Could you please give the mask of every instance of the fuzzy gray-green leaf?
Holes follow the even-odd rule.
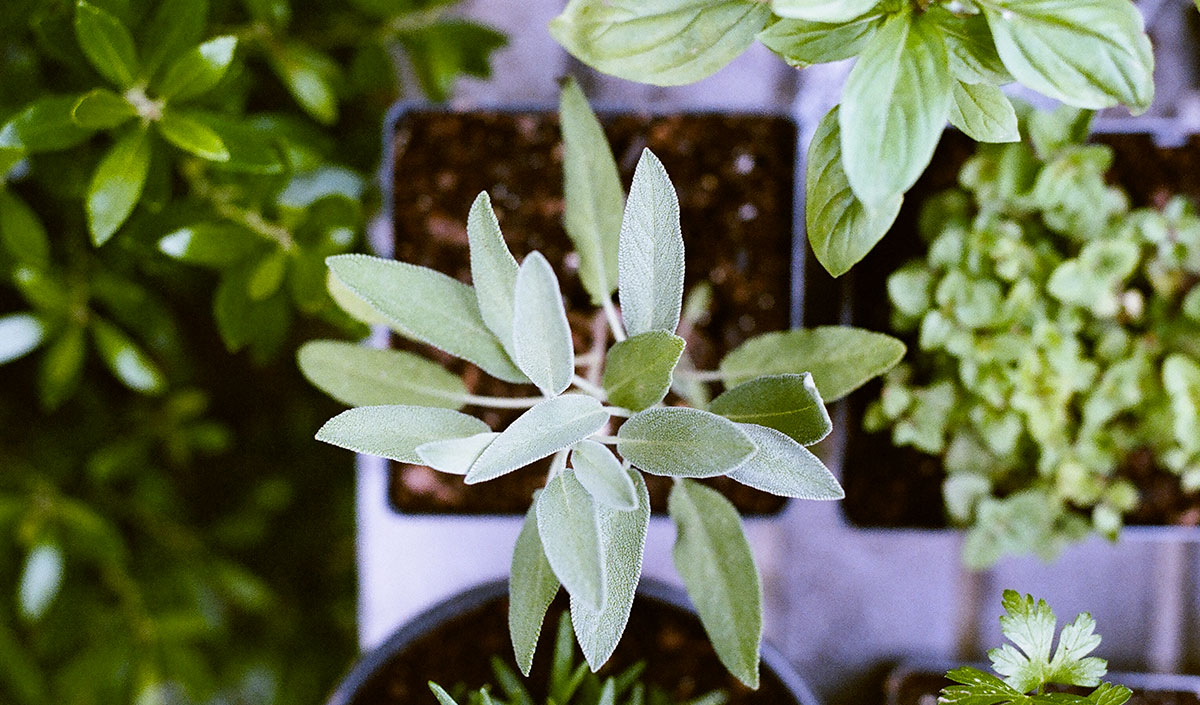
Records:
[[[514,365],[499,340],[485,324],[472,288],[433,270],[399,262],[361,255],[340,255],[327,259],[332,274],[353,293],[386,318],[397,332],[420,342],[424,342],[477,365],[491,375],[505,381],[519,383],[526,381],[525,375]]]
[[[350,406],[365,406],[389,404],[403,404],[458,409],[463,405],[467,390],[459,378],[433,362],[409,352],[394,350],[381,350],[341,341],[322,340],[305,343],[297,354],[300,370],[309,381],[330,396]]]
[[[595,502],[570,469],[564,469],[551,480],[540,494],[536,503],[538,530],[546,557],[559,580],[574,600],[579,600],[591,609],[601,610],[605,603],[605,547],[600,538]]]
[[[781,431],[802,445],[811,445],[825,438],[832,429],[832,422],[810,373],[796,374],[766,375],[746,382],[725,391],[711,403],[709,410],[738,423],[755,424]]]
[[[518,265],[504,240],[488,194],[482,191],[473,203],[468,217],[467,226],[472,281],[483,321],[511,354],[513,329],[513,311]]]
[[[647,149],[643,153],[636,168],[621,228],[619,250],[619,297],[628,334],[632,336],[652,330],[659,330],[674,333],[679,323],[682,305],[684,274],[684,248],[680,226],[678,197],[665,169],[656,156]]]
[[[762,636],[762,593],[757,569],[737,511],[720,493],[697,483],[686,480],[675,484],[669,497],[669,511],[677,531],[673,553],[674,563],[720,660],[737,678],[751,688],[757,688],[759,680],[759,648]]]
[[[847,23],[871,11],[882,0],[772,0],[771,5],[775,14],[781,17],[826,23]]]
[[[483,421],[450,409],[405,405],[381,405],[360,407],[348,410],[330,419],[316,434],[316,439],[330,444],[357,452],[388,458],[398,462],[418,464],[422,462],[416,451],[418,446],[434,440],[469,437],[492,430]]]
[[[514,548],[509,581],[509,602],[508,623],[516,661],[525,677],[529,675],[546,612],[560,585],[546,556],[538,531],[536,497],[535,502],[528,510]]]
[[[676,335],[663,331],[648,331],[617,343],[608,351],[603,378],[603,386],[612,404],[637,411],[653,406],[662,400],[671,387],[673,374],[685,347],[685,341]]]
[[[569,394],[545,400],[528,410],[505,429],[483,453],[472,467],[466,478],[467,484],[473,484],[493,479],[571,446],[596,432],[608,421],[609,415],[600,402],[593,397],[577,394]]]
[[[618,510],[630,511],[637,508],[637,498],[635,486],[629,478],[629,474],[609,448],[595,441],[583,440],[574,446],[571,453],[571,462],[576,478],[596,501]]]
[[[569,387],[574,373],[574,357],[572,337],[558,281],[549,262],[536,250],[525,258],[516,277],[513,317],[512,351],[514,360],[523,373],[547,396],[559,395]]]
[[[485,432],[463,438],[454,438],[430,441],[417,446],[416,453],[423,464],[441,472],[458,475],[465,475],[484,450],[500,435],[495,432]]]
[[[815,455],[787,435],[771,428],[750,424],[741,424],[741,428],[757,446],[757,452],[727,476],[742,484],[779,496],[813,500],[835,500],[844,498],[844,492],[834,476]]]
[[[675,477],[690,477],[701,478],[722,475],[735,468],[752,455],[756,447],[743,431],[728,419],[706,411],[683,407],[649,408],[636,414],[625,422],[618,431],[618,452],[632,465],[651,474]]]
[[[1020,140],[1017,115],[1012,104],[999,87],[989,84],[969,84],[956,80],[954,84],[953,93],[954,101],[949,115],[950,123],[978,142],[997,143],[1016,142]]]

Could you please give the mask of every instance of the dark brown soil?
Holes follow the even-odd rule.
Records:
[[[686,336],[689,352],[699,369],[712,369],[725,353],[751,336],[790,327],[795,125],[786,119],[762,116],[697,115],[664,117],[621,115],[602,120],[627,185],[642,149],[649,146],[663,162],[679,191],[683,234],[687,251],[687,287],[708,279],[715,290],[710,318]],[[578,350],[590,349],[593,329],[605,330],[576,276],[577,264],[562,226],[562,153],[557,116],[551,113],[476,113],[414,112],[402,119],[396,132],[395,203],[396,259],[429,266],[469,282],[469,260],[464,220],[477,193],[488,190],[508,242],[518,260],[536,248],[555,266],[568,301]],[[408,513],[522,514],[545,476],[546,461],[488,483],[485,488],[467,488],[461,479],[416,466],[394,466],[389,496],[395,509]],[[529,395],[536,391],[493,380],[472,366],[400,340],[399,345],[428,353],[463,375],[473,393],[498,396]],[[786,501],[721,478],[713,481],[746,514],[772,513],[782,508]],[[502,428],[519,414],[468,408],[495,428]],[[670,480],[648,477],[653,507],[662,511]]]
[[[944,473],[940,459],[909,448],[893,448],[888,433],[868,434],[862,430],[862,414],[868,403],[879,395],[880,383],[876,380],[848,398],[849,409],[843,479],[847,497],[841,504],[847,518],[858,526],[935,528],[946,527],[941,490]],[[909,194],[895,226],[875,250],[841,279],[834,281],[809,254],[805,266],[806,287],[804,325],[845,322],[875,330],[889,331],[890,306],[885,289],[888,275],[909,260],[924,253],[916,224],[921,204],[928,197],[955,185],[960,168],[973,152],[973,144],[959,133],[946,133],[929,169]],[[1115,149],[1115,165],[1111,178],[1129,191],[1135,206],[1161,205],[1168,195],[1183,193],[1200,202],[1200,136],[1193,137],[1181,148],[1160,148],[1146,135],[1098,135],[1095,140]],[[1200,523],[1200,493],[1183,494],[1176,476],[1155,467],[1151,462],[1133,462],[1122,471],[1139,485],[1143,502],[1128,518],[1130,524],[1195,526]],[[916,350],[915,340],[909,340],[910,350]],[[842,301],[849,301],[848,310],[842,310]]]
[[[955,684],[941,674],[926,672],[912,672],[899,679],[889,679],[885,687],[885,704],[890,705],[936,705],[938,694],[942,688]],[[1183,691],[1151,690],[1132,688],[1133,694],[1127,705],[1200,705],[1200,696],[1193,692]],[[1082,695],[1089,693],[1091,689],[1071,688],[1060,688],[1052,686],[1048,689],[1052,692],[1067,692]]]
[[[679,703],[714,690],[724,690],[729,696],[729,705],[787,705],[795,702],[778,678],[764,666],[758,691],[750,691],[723,668],[696,617],[667,604],[641,597],[634,604],[628,627],[612,659],[599,671],[602,676],[615,674],[640,661],[646,664],[643,682],[661,687]],[[437,705],[426,683],[431,680],[449,689],[461,685],[471,688],[496,684],[489,661],[494,654],[516,671],[507,628],[507,598],[500,598],[470,612],[425,635],[386,664],[350,705]],[[544,701],[555,634],[560,614],[566,609],[565,593],[561,593],[548,614],[527,688],[538,703]]]

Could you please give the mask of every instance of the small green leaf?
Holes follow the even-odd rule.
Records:
[[[201,158],[215,162],[226,162],[230,160],[231,155],[220,135],[208,126],[192,117],[175,111],[166,111],[156,124],[160,134],[169,142],[183,150]]]
[[[662,331],[649,331],[616,343],[607,354],[603,379],[603,386],[612,404],[636,411],[648,408],[662,401],[671,387],[673,372],[681,357],[685,346],[685,341],[674,334]]]
[[[312,118],[325,125],[332,125],[338,119],[338,99],[335,86],[340,79],[337,64],[327,56],[301,43],[293,42],[270,53],[272,66],[295,100]]]
[[[580,601],[592,609],[601,610],[605,603],[605,546],[600,540],[596,507],[592,498],[570,469],[564,469],[549,481],[539,496],[536,504],[538,531],[546,556],[556,576],[573,599]]]
[[[97,349],[101,357],[115,377],[130,389],[149,395],[160,395],[166,390],[166,381],[156,364],[124,333],[114,326],[100,319],[93,319],[92,329]]]
[[[82,373],[87,351],[85,332],[82,327],[72,326],[48,346],[41,359],[38,382],[39,397],[44,408],[52,410],[57,408],[75,391]]]
[[[811,445],[825,438],[832,429],[832,422],[810,373],[761,376],[725,391],[711,403],[709,410],[738,423],[755,424],[781,431],[802,445]]]
[[[417,447],[431,441],[455,438],[464,438],[491,431],[485,422],[450,409],[405,405],[362,406],[348,410],[329,420],[316,434],[316,439],[352,451],[384,457],[403,463],[418,464],[423,462],[416,451]]]
[[[106,11],[83,0],[76,2],[75,33],[80,47],[97,72],[122,89],[133,87],[139,72],[138,60],[132,36],[119,19]]]
[[[161,80],[157,84],[157,95],[166,100],[182,101],[205,93],[213,89],[224,77],[232,63],[238,42],[236,37],[227,35],[211,39],[186,52],[168,66]]]
[[[637,495],[635,486],[629,479],[629,474],[609,448],[595,441],[583,440],[574,446],[571,452],[571,464],[580,483],[596,501],[618,510],[631,511],[637,508]]]
[[[664,86],[692,83],[713,74],[747,49],[771,16],[770,8],[764,3],[741,0],[668,0],[652,3],[641,0],[570,0],[563,12],[550,23],[550,34],[573,56],[602,72],[630,80]]]
[[[758,35],[758,40],[793,66],[801,68],[812,65],[844,60],[857,56],[865,47],[883,21],[882,15],[868,14],[846,23],[829,23],[790,19],[783,19],[770,25]]]
[[[1000,88],[987,83],[969,84],[956,80],[953,89],[954,102],[950,112],[949,119],[952,124],[976,141],[990,143],[1004,143],[1020,141],[1017,115],[1012,104]]]
[[[20,198],[6,189],[0,189],[0,240],[16,262],[26,265],[40,271],[49,267],[49,239],[44,226],[33,209]]]
[[[108,89],[99,88],[81,96],[72,108],[72,117],[75,123],[86,130],[106,130],[115,128],[137,116],[137,109],[123,97]]]
[[[772,10],[780,17],[826,23],[849,23],[874,9],[881,0],[771,0]]]
[[[728,474],[731,479],[748,486],[780,496],[812,500],[835,500],[844,498],[844,492],[834,476],[815,455],[787,435],[770,428],[744,423],[741,428],[758,447],[754,455]]]
[[[467,484],[476,484],[494,479],[571,446],[598,431],[609,420],[609,415],[600,402],[593,397],[577,394],[569,394],[542,401],[517,418],[481,455],[466,477]]]
[[[469,214],[467,224],[472,281],[481,314],[484,322],[511,355],[513,336],[513,313],[518,265],[505,243],[488,194],[483,191],[474,201]]]
[[[250,300],[258,302],[263,301],[271,297],[280,290],[287,272],[288,254],[280,250],[276,249],[269,252],[259,259],[251,268],[247,283],[247,293]]]
[[[419,31],[403,32],[398,38],[425,94],[431,101],[442,102],[451,99],[456,82],[465,75],[482,79],[491,78],[491,57],[494,52],[506,46],[509,42],[504,34],[488,25],[448,16],[441,20],[423,23]],[[388,82],[388,90],[395,84]]]
[[[152,154],[151,142],[145,129],[137,128],[122,136],[112,147],[98,165],[89,185],[86,203],[89,229],[94,244],[99,247],[109,240],[131,215],[141,197],[149,170]]]
[[[43,542],[35,546],[27,556],[18,587],[18,606],[21,616],[28,621],[38,621],[43,617],[58,595],[61,587],[64,571],[64,558],[61,550],[55,543]]]
[[[560,584],[545,554],[538,530],[537,499],[527,513],[515,545],[509,579],[509,602],[508,623],[516,661],[523,675],[529,676],[546,612],[559,589]]]
[[[353,406],[400,404],[458,409],[463,405],[468,391],[460,379],[435,363],[413,353],[395,350],[380,350],[346,342],[324,340],[308,342],[300,348],[297,356],[300,369],[308,380],[327,394],[341,402]]]
[[[17,313],[0,316],[0,365],[16,360],[34,350],[45,341],[47,331],[45,326],[39,318],[29,313]]]
[[[516,278],[513,317],[513,359],[524,374],[548,397],[563,393],[570,385],[574,372],[574,355],[572,337],[557,279],[548,261],[539,252],[534,251],[524,259]]]
[[[0,129],[0,148],[8,150],[19,150],[30,154],[63,150],[78,146],[90,138],[94,131],[79,126],[71,116],[80,96],[57,96],[38,99],[11,118]]]
[[[431,681],[428,682],[428,686],[436,697],[440,705],[459,705],[442,687]]]
[[[441,472],[464,476],[486,448],[500,435],[494,432],[487,432],[464,438],[456,438],[430,441],[417,447],[416,452],[423,464]]]
[[[823,399],[828,403],[840,399],[869,380],[889,370],[899,362],[906,350],[904,344],[890,336],[845,326],[829,326],[809,329],[769,333],[747,341],[731,352],[722,361],[719,367],[727,385],[736,385],[762,375],[811,373]]]
[[[483,320],[473,288],[433,270],[404,263],[361,255],[340,255],[327,259],[332,274],[352,292],[385,318],[397,333],[428,344],[477,365],[489,374],[507,382],[520,383],[527,381],[525,375],[516,367]]]
[[[737,678],[751,688],[757,688],[759,683],[759,648],[762,636],[762,594],[758,572],[737,511],[719,492],[690,481],[684,480],[675,484],[669,496],[668,507],[677,532],[673,553],[674,563],[720,660]]]
[[[750,457],[757,450],[753,443],[737,425],[725,418],[702,410],[680,407],[649,408],[634,415],[621,426],[618,432],[618,451],[625,460],[641,470],[655,475],[703,478],[726,474]]]
[[[807,167],[805,215],[808,239],[817,259],[828,272],[835,277],[844,274],[867,254],[889,230],[899,213],[903,200],[903,195],[897,195],[878,209],[869,209],[855,194],[844,171],[839,120],[839,108],[835,107],[820,123],[810,145]]]
[[[646,148],[638,162],[621,226],[618,258],[619,294],[623,317],[629,336],[635,336],[653,329],[674,333],[680,320],[684,277],[684,248],[680,226],[678,197],[665,169],[654,154]]]
[[[229,156],[223,160],[216,160],[221,170],[238,173],[266,175],[283,174],[292,168],[287,159],[282,138],[274,132],[270,122],[264,127],[259,127],[259,121],[239,120],[229,116],[209,112],[189,111],[186,116],[219,139]]]
[[[221,268],[237,264],[260,247],[260,239],[241,226],[220,222],[199,222],[174,231],[159,240],[158,249],[163,253],[175,259],[192,264]]]
[[[142,62],[146,76],[154,74],[163,64],[176,58],[189,48],[201,41],[207,26],[208,0],[173,0],[158,6],[153,16],[140,34],[139,45],[142,52]]]
[[[616,163],[604,132],[579,85],[572,77],[562,87],[560,99],[561,130],[563,139],[564,227],[580,257],[579,276],[593,303],[598,306],[610,299],[618,284],[618,256],[622,219],[625,206],[624,192]]]

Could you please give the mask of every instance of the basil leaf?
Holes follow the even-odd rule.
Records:
[[[478,195],[470,210],[467,225],[472,282],[474,286],[481,315],[485,323],[511,354],[513,334],[513,314],[516,280],[519,267],[505,243],[488,194],[484,192]]]
[[[678,326],[681,314],[684,276],[684,248],[680,226],[678,198],[665,169],[656,156],[646,148],[642,154],[636,168],[621,228],[619,248],[619,298],[628,335],[633,336],[652,330],[659,330],[673,333]]]
[[[880,0],[771,0],[773,12],[780,17],[824,23],[844,23],[849,22],[869,12],[879,4]]]
[[[1017,115],[1012,104],[1000,88],[987,83],[971,84],[956,80],[954,84],[953,95],[954,100],[949,117],[951,123],[975,141],[989,143],[1004,143],[1020,141]]]
[[[348,450],[382,457],[404,463],[419,464],[423,461],[416,451],[417,447],[432,441],[453,438],[464,438],[490,432],[490,428],[482,421],[454,410],[407,405],[382,405],[359,407],[345,411],[326,422],[316,434],[316,439]]]
[[[120,138],[102,159],[94,173],[89,186],[86,201],[89,231],[96,246],[101,246],[111,238],[130,216],[142,194],[149,171],[152,154],[150,137],[144,128],[138,127]]]
[[[87,130],[105,130],[114,128],[137,116],[137,109],[123,97],[110,90],[101,88],[92,91],[79,98],[72,108],[72,118],[76,124]]]
[[[753,454],[756,446],[733,422],[710,412],[684,407],[666,407],[643,410],[630,418],[618,430],[618,451],[625,460],[640,469],[651,474],[675,477],[711,477],[725,474],[739,465]]]
[[[981,14],[965,16],[956,15],[940,7],[934,7],[929,9],[929,16],[935,21],[945,40],[952,75],[963,82],[973,84],[986,83],[1001,85],[1013,82],[1014,78],[1008,71],[999,56],[986,18]]]
[[[603,387],[610,403],[636,412],[652,406],[663,400],[670,388],[674,370],[681,358],[685,345],[684,339],[663,331],[649,331],[617,343],[610,348],[606,357],[603,379]]]
[[[538,532],[537,515],[537,496],[528,511],[516,541],[510,570],[508,623],[516,661],[523,675],[529,676],[546,611],[559,589],[560,584],[548,561]]]
[[[193,117],[174,111],[166,111],[156,125],[163,138],[183,150],[203,159],[215,162],[226,162],[230,160],[231,155],[220,135],[211,128]]]
[[[709,407],[712,412],[738,423],[765,426],[784,433],[802,445],[811,445],[825,438],[832,429],[832,422],[810,373],[761,376],[729,389],[716,398]]]
[[[494,479],[571,446],[598,431],[609,420],[609,415],[600,402],[593,397],[577,394],[569,394],[545,400],[527,411],[510,424],[483,453],[472,467],[466,478],[467,484],[474,484]]]
[[[395,350],[382,350],[339,341],[320,340],[308,342],[299,349],[297,356],[300,369],[309,382],[337,400],[352,406],[400,404],[458,409],[463,405],[467,392],[462,380],[435,363],[413,353]]]
[[[574,600],[580,601],[591,609],[601,610],[605,603],[605,544],[601,543],[595,503],[570,469],[564,469],[548,482],[536,501],[538,531],[546,556],[556,576]]]
[[[788,435],[768,427],[743,423],[740,427],[759,448],[753,456],[728,474],[730,478],[740,483],[775,495],[810,500],[835,500],[844,498],[844,492],[834,476],[814,454]]]
[[[238,41],[236,37],[227,35],[211,39],[197,46],[185,53],[168,66],[161,80],[157,85],[157,95],[166,100],[182,101],[205,93],[216,87],[226,74],[233,60]]]
[[[770,25],[758,35],[759,41],[780,56],[790,65],[801,68],[812,65],[845,60],[860,54],[883,21],[881,16],[871,14],[843,23],[830,23],[791,19],[784,19]]]
[[[583,440],[574,446],[571,452],[571,463],[577,479],[596,501],[618,510],[631,511],[637,508],[637,498],[636,491],[627,471],[609,448],[595,441]]]
[[[80,48],[98,73],[122,89],[127,89],[133,86],[138,76],[139,66],[132,36],[119,19],[106,11],[83,0],[76,2],[75,32]]]
[[[557,279],[548,261],[538,252],[534,251],[523,261],[516,278],[513,318],[513,359],[525,375],[548,397],[563,393],[570,385],[574,372],[574,357],[572,337]]]

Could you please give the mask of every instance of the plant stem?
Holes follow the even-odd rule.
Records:
[[[221,217],[241,225],[257,235],[274,243],[285,252],[292,253],[297,249],[297,245],[288,229],[268,221],[257,211],[236,205],[227,189],[223,189],[214,185],[205,178],[200,160],[188,160],[182,168],[184,177],[195,194],[208,202]]]
[[[547,475],[547,483],[564,470],[566,465],[568,450],[561,450],[554,455]]]
[[[545,401],[546,397],[516,397],[512,398],[485,396],[467,394],[459,396],[457,395],[452,398],[461,400],[464,404],[488,408],[505,409],[523,409],[530,408],[541,402]]]
[[[619,437],[608,435],[595,435],[588,439],[606,445],[616,445],[619,441]]]
[[[699,381],[708,382],[722,382],[727,378],[722,372],[714,370],[678,370],[676,374],[694,379]]]
[[[619,315],[610,297],[606,298],[602,304],[604,313],[614,337],[619,342],[625,340],[627,337]]]
[[[607,397],[606,393],[602,388],[578,375],[572,376],[572,383],[581,390],[603,402]]]
[[[612,416],[616,416],[624,418],[629,418],[634,415],[634,411],[622,407],[612,406],[608,406],[604,409]]]

